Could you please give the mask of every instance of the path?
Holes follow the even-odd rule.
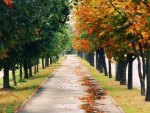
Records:
[[[83,76],[91,76],[86,68],[82,66],[79,62],[75,57],[70,55],[69,57],[68,55],[65,61],[60,68],[55,71],[55,72],[46,82],[37,92],[24,106],[19,113],[84,113],[86,112],[82,109],[81,108],[81,104],[82,106],[85,102],[80,98],[83,97],[88,96],[88,93],[85,91],[90,87],[86,86],[83,86],[82,79],[83,81]],[[96,100],[98,104],[97,103],[97,108],[98,108],[102,111],[107,111],[104,113],[122,113],[114,103],[111,99],[110,96],[105,96],[105,99],[101,100]],[[98,113],[100,112],[95,112]]]
[[[140,89],[140,82],[138,74],[138,63],[136,59],[133,63],[133,87],[136,88]],[[112,63],[112,73],[114,77],[116,72],[116,67],[114,63]],[[4,77],[3,76],[3,72],[1,70],[0,72],[0,78]],[[128,76],[128,69],[127,67],[126,73],[126,77],[129,77]],[[108,59],[106,59],[107,69],[108,67]],[[96,59],[96,54],[95,57]],[[146,80],[145,83],[146,84]],[[128,79],[129,78],[127,78],[127,79]],[[145,85],[145,86],[146,86],[147,85]]]

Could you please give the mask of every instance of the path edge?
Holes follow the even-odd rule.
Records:
[[[109,94],[108,96],[110,99],[115,105],[122,113],[125,113],[123,110],[117,103]]]
[[[108,94],[109,95],[106,95],[115,105],[122,113],[126,113],[124,111],[117,103],[112,97],[112,96]],[[86,68],[92,77],[96,80],[90,72],[87,68],[88,67],[86,67],[81,63],[82,66]],[[104,86],[101,86],[103,90],[107,92],[103,87]],[[76,57],[78,60],[80,62],[78,58]],[[99,82],[98,84],[100,85]],[[96,81],[96,82],[97,82],[98,81]]]
[[[37,92],[47,81],[47,80],[52,78],[53,77],[55,72],[59,69],[59,67],[55,70],[46,78],[45,79],[33,92],[22,104],[20,107],[16,108],[15,112],[13,113],[16,113],[20,111],[21,111],[21,110],[29,101]]]

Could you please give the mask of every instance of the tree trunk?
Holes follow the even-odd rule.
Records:
[[[39,59],[37,59],[37,72],[39,72]]]
[[[122,59],[120,59],[117,64],[116,77],[117,78],[114,80],[119,81],[121,80],[121,69],[120,71],[122,61],[120,60]]]
[[[127,60],[121,60],[120,71],[120,85],[126,85],[126,72],[127,64]]]
[[[45,59],[45,69],[47,66],[47,61],[48,61],[46,56]]]
[[[138,72],[141,86],[141,95],[144,96],[145,96],[145,80],[143,76],[142,77],[141,67],[141,63],[139,55],[137,50],[136,49],[134,41],[132,42],[132,46],[138,61]]]
[[[119,60],[117,66],[116,78],[115,79],[116,81],[120,81],[120,85],[125,85],[126,83],[126,70],[127,64],[127,60],[125,60],[122,58],[120,59]]]
[[[44,57],[42,55],[42,69],[45,69],[44,62]]]
[[[99,48],[98,51],[99,60],[98,63],[98,71],[99,69],[100,73],[103,73],[103,69],[104,65],[103,67],[104,61],[104,52],[103,48]]]
[[[59,55],[57,53],[56,58],[56,63],[59,59]]]
[[[146,66],[145,57],[142,47],[141,43],[139,42],[140,53],[142,58],[143,70],[143,78],[145,81],[146,70]]]
[[[89,64],[88,53],[84,52],[84,57],[83,57]]]
[[[84,52],[80,51],[80,56],[83,60],[83,53]]]
[[[99,57],[98,48],[96,51],[96,68],[98,71],[99,63]]]
[[[21,82],[23,77],[22,76],[22,63],[20,61],[20,80]]]
[[[62,53],[62,57],[64,57],[64,50]]]
[[[10,88],[9,79],[9,64],[10,63],[6,62],[4,64],[4,70],[3,83],[3,88],[5,89],[9,89]]]
[[[94,67],[94,52],[91,52],[90,55],[90,65]]]
[[[17,86],[16,78],[15,71],[15,67],[13,67],[12,70],[12,74],[13,78],[14,86]]]
[[[32,77],[32,64],[30,59],[29,64],[29,76]]]
[[[52,62],[52,57],[50,57],[50,65],[52,65],[53,61]]]
[[[112,74],[111,65],[111,60],[108,60],[109,70],[109,78],[112,78]]]
[[[118,63],[116,63],[115,66],[115,79],[117,82],[117,75]]]
[[[127,57],[129,65],[128,66],[128,89],[133,89],[133,61],[134,61],[136,57],[132,58],[133,55],[132,54],[128,54],[128,59]]]
[[[106,63],[105,55],[103,55],[103,65],[105,76],[108,76],[107,68]]]
[[[88,61],[90,65],[90,53],[86,53],[87,57],[87,63]]]
[[[79,57],[83,58],[83,52],[79,51],[78,52]]]
[[[28,68],[27,61],[24,61],[24,65],[23,63],[24,67],[23,65],[24,69],[24,78],[28,79],[29,75],[28,77]]]
[[[47,57],[47,66],[50,66],[49,59],[49,57]]]
[[[45,67],[48,67],[49,65],[49,55],[46,55],[45,60]]]
[[[35,64],[34,69],[34,74],[36,74],[37,70],[37,66]]]
[[[103,65],[104,63],[103,64],[104,60],[103,62],[104,58],[103,60],[104,52],[104,51],[101,47],[99,50],[99,70],[102,74],[104,72],[103,69]]]
[[[77,53],[79,57],[80,55],[79,50]]]
[[[150,50],[147,51],[146,65],[147,79],[147,87],[145,100],[148,101],[150,101]]]
[[[120,74],[121,72],[120,71],[121,61],[119,60],[116,67],[117,68],[116,71],[116,75],[115,79],[116,81],[120,81],[121,75]]]

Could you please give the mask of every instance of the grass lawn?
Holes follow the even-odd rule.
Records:
[[[125,113],[150,113],[150,102],[145,102],[145,97],[140,95],[140,91],[138,89],[128,90],[127,91],[127,86],[123,86],[119,85],[119,82],[117,82],[116,83],[115,78],[111,78],[111,79],[108,77],[104,76],[104,75],[99,73],[99,71],[98,71],[93,67],[89,65],[89,63],[84,60],[83,60],[80,58],[78,58],[80,61],[89,71],[94,77],[97,81],[108,93],[108,94],[112,96],[119,106],[123,109]]]
[[[12,71],[9,71],[9,77],[10,85],[13,86],[15,84],[13,82]],[[19,80],[20,76],[19,78],[20,72],[19,68],[18,70],[17,68],[15,72],[17,81],[19,81]],[[42,63],[41,65],[42,61],[41,58],[40,60],[39,58],[39,70],[42,69]],[[0,78],[0,88],[2,88],[3,82],[3,78]],[[24,75],[24,69],[22,67],[22,72]],[[34,67],[32,68],[33,70],[32,73],[34,71]]]
[[[45,79],[55,70],[61,65],[64,60],[64,57],[60,59],[57,63],[50,66],[43,70],[40,67],[39,73],[38,73],[31,78],[25,82],[22,82],[18,83],[18,86],[11,88],[13,89],[7,90],[0,89],[0,113],[14,113],[16,108],[17,108],[23,104],[23,102],[27,100],[34,92]]]

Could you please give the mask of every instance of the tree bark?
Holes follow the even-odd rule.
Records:
[[[84,58],[89,64],[89,58],[88,53],[84,52]]]
[[[143,79],[145,80],[146,71],[146,67],[145,56],[142,48],[142,44],[139,42],[140,53],[142,58],[143,70]]]
[[[37,72],[39,72],[39,59],[37,59]]]
[[[115,79],[116,81],[120,81],[120,85],[126,85],[126,73],[127,63],[127,59],[126,61],[124,57],[123,57],[119,59],[117,66],[116,78]]]
[[[50,63],[49,58],[50,57],[47,57],[47,66],[51,66],[50,65],[49,61]]]
[[[133,61],[134,61],[136,57],[132,58],[133,55],[132,54],[128,54],[128,57],[127,57],[129,65],[128,66],[128,86],[127,84],[128,89],[133,89]]]
[[[28,77],[28,68],[27,61],[24,61],[23,68],[24,66],[24,78],[28,79],[29,75]]]
[[[48,63],[47,56],[45,58],[45,69],[48,65],[46,64]]]
[[[51,56],[50,59],[50,65],[52,65],[53,61]]]
[[[56,57],[56,63],[59,59],[59,54],[57,54]]]
[[[91,52],[90,55],[90,65],[94,67],[94,52]]]
[[[29,64],[29,76],[32,77],[32,63],[30,59]]]
[[[77,53],[79,57],[80,55],[79,50]]]
[[[4,89],[8,89],[11,88],[9,82],[9,64],[10,63],[6,62],[4,64],[4,70],[3,83],[3,87]]]
[[[23,77],[21,76],[23,75],[22,72],[22,63],[20,61],[20,80],[21,82]]]
[[[141,95],[144,96],[145,96],[145,80],[143,76],[142,77],[141,67],[141,63],[139,55],[137,50],[136,49],[134,40],[132,43],[132,47],[134,51],[138,61],[138,72],[140,81],[141,89]]]
[[[90,65],[90,53],[86,53],[87,57],[87,63],[88,61]]]
[[[109,78],[112,78],[112,74],[111,65],[111,60],[108,60],[109,70]]]
[[[83,58],[83,52],[79,51],[78,52],[79,57]]]
[[[96,68],[98,71],[99,63],[99,57],[98,48],[96,51]]]
[[[120,81],[121,75],[120,76],[120,71],[121,61],[119,60],[116,67],[117,69],[116,70],[116,74],[115,79],[116,81]]]
[[[118,63],[116,63],[115,66],[115,75],[117,75],[117,71]]]
[[[83,53],[84,52],[80,51],[80,56],[83,60]]]
[[[45,69],[44,62],[44,57],[42,55],[42,69]]]
[[[104,59],[103,55],[104,57],[104,51],[101,47],[99,50],[99,70],[102,74],[104,72],[103,67],[104,67],[103,65],[104,63],[103,64],[104,60],[103,57]]]
[[[106,62],[105,53],[103,56],[103,65],[105,76],[108,76],[107,65],[106,67]]]
[[[99,69],[100,73],[103,73],[103,69],[104,65],[103,67],[104,61],[103,57],[104,59],[104,52],[103,48],[99,48],[98,51],[99,60],[98,63],[98,71]]]
[[[37,72],[37,66],[35,64],[34,69],[34,74],[38,73]]]
[[[146,62],[146,66],[147,80],[147,87],[145,100],[148,101],[150,101],[150,50],[147,50],[147,55]]]
[[[120,85],[126,85],[126,72],[127,64],[127,60],[121,60],[120,71]]]
[[[14,86],[17,86],[16,78],[15,71],[15,67],[13,67],[12,70],[12,74],[13,78]]]

